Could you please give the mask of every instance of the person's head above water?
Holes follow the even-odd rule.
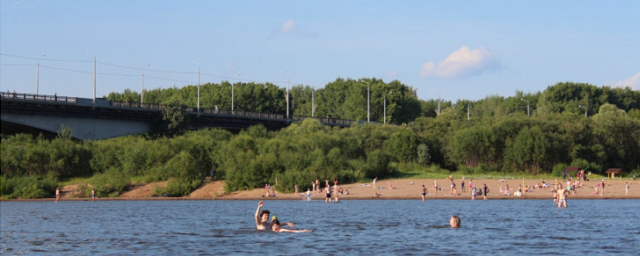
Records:
[[[265,223],[269,220],[270,211],[266,210],[262,210],[260,214],[261,220],[264,224]]]
[[[460,224],[461,222],[459,217],[455,215],[453,215],[450,220],[450,224],[452,228],[460,228]]]

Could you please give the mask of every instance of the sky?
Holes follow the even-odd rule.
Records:
[[[397,80],[416,89],[418,99],[477,100],[493,95],[514,96],[516,92],[535,93],[559,82],[580,82],[598,86],[627,87],[640,91],[640,0],[505,1],[501,0],[469,1],[370,1],[287,1],[237,0],[233,1],[165,0],[98,1],[92,0],[0,0],[0,91],[84,97],[91,98],[93,93],[94,58],[96,71],[96,93],[98,97],[129,89],[133,90],[181,87],[200,83],[241,82],[269,82],[286,89],[287,83],[321,88],[338,78],[378,78],[388,82]]]

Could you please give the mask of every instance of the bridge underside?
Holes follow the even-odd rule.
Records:
[[[31,134],[39,136],[41,134],[47,138],[53,138],[57,136],[57,133],[33,127],[18,124],[9,122],[2,121],[0,124],[1,133],[5,135],[13,135],[22,133]]]

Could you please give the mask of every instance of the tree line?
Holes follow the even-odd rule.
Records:
[[[566,166],[579,166],[596,173],[602,173],[608,168],[622,168],[627,172],[640,170],[640,93],[627,89],[597,87],[586,84],[560,83],[534,94],[517,93],[511,97],[490,96],[478,101],[439,102],[435,100],[424,101],[416,99],[414,90],[397,82],[387,84],[380,80],[359,81],[339,79],[324,88],[322,101],[317,101],[320,90],[314,91],[317,107],[315,114],[348,119],[366,119],[366,89],[370,84],[372,94],[382,95],[387,92],[387,117],[394,125],[356,124],[348,128],[329,128],[312,119],[295,123],[277,132],[271,132],[258,125],[236,134],[223,130],[180,131],[178,126],[172,127],[176,132],[159,135],[129,136],[100,141],[73,141],[67,130],[54,139],[22,134],[2,138],[1,191],[4,198],[33,198],[50,196],[60,180],[75,177],[90,177],[90,182],[100,196],[118,195],[137,179],[145,182],[169,181],[167,187],[156,192],[174,196],[186,195],[201,185],[212,169],[216,170],[217,176],[226,180],[225,191],[238,191],[261,187],[278,179],[277,190],[290,192],[297,183],[303,190],[315,179],[337,179],[341,182],[354,182],[377,177],[390,177],[403,172],[456,172],[464,174],[475,174],[491,172],[559,175]],[[233,104],[238,110],[276,112],[283,110],[285,92],[272,85],[235,85],[236,103],[243,97],[252,97],[250,91],[237,92],[255,87],[272,93],[264,93],[270,103],[262,106],[256,98],[252,109]],[[177,102],[191,106],[190,87],[152,90],[145,95],[145,103],[152,92],[156,93],[158,102]],[[312,104],[302,100],[306,86],[292,88],[292,113],[306,116]],[[140,100],[132,91],[110,94],[110,100]],[[380,102],[372,100],[372,120],[379,121],[384,115],[373,107]],[[220,101],[210,100],[201,87],[201,103],[225,105]],[[207,91],[223,95],[224,84],[208,86]],[[89,183],[81,186],[87,194]]]

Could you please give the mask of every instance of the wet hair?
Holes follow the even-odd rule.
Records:
[[[460,219],[457,215],[453,215],[455,216],[452,216],[454,222],[454,226],[451,227],[459,228],[460,227],[460,223],[461,223]]]
[[[267,215],[271,214],[269,213],[271,212],[267,210],[263,210],[260,214],[261,217],[266,214]]]

